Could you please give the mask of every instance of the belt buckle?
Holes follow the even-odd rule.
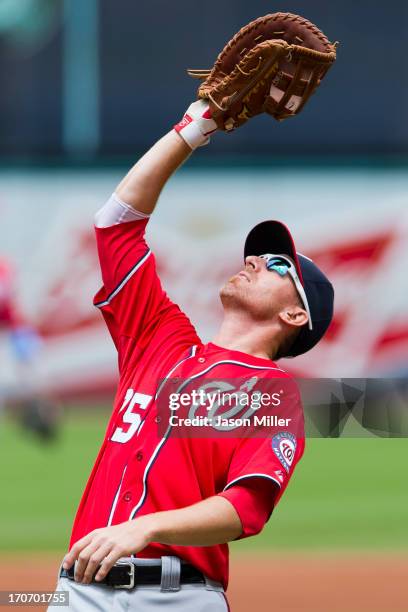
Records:
[[[116,589],[130,589],[134,588],[135,584],[135,566],[136,565],[131,562],[118,562],[114,564],[116,565],[114,566],[125,566],[129,569],[128,574],[130,578],[129,584],[114,585],[115,590]]]

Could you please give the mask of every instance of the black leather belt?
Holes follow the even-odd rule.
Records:
[[[131,589],[138,585],[161,585],[161,575],[162,569],[161,564],[148,566],[139,565],[131,562],[117,562],[111,569],[103,580],[99,581],[91,580],[95,584],[104,584],[116,588],[120,588]],[[204,575],[192,565],[186,563],[182,563],[180,569],[180,584],[197,583],[205,583]],[[60,576],[74,580],[74,565],[68,570],[61,569]]]

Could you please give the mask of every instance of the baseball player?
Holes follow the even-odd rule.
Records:
[[[154,257],[144,239],[145,228],[168,177],[190,156],[192,150],[208,140],[208,134],[216,129],[204,101],[195,102],[186,113],[194,119],[187,123],[185,119],[163,138],[137,162],[96,217],[96,233],[103,283],[94,303],[101,311],[118,352],[120,378],[112,415],[101,448],[78,509],[73,528],[69,552],[64,560],[58,589],[69,590],[72,610],[125,608],[129,600],[133,610],[149,611],[164,603],[175,610],[227,610],[223,594],[228,582],[228,541],[253,535],[262,529],[283,492],[303,451],[304,441],[288,433],[286,439],[294,454],[287,462],[270,439],[200,439],[159,437],[157,422],[158,381],[168,377],[200,381],[208,375],[216,379],[250,376],[288,378],[288,374],[275,363],[278,357],[303,354],[320,340],[332,317],[333,291],[329,282],[311,260],[297,254],[289,231],[278,221],[266,221],[252,229],[245,244],[245,266],[223,286],[220,294],[225,316],[216,338],[203,345],[188,317],[165,295],[156,272]],[[300,402],[290,410],[301,412]]]
[[[245,380],[241,390],[265,381],[272,387],[296,386],[287,372],[277,364],[280,357],[301,355],[315,346],[325,333],[333,314],[333,287],[313,261],[297,253],[289,230],[280,221],[266,221],[255,226],[246,238],[243,269],[228,280],[219,292],[225,316],[214,340],[204,345],[188,318],[164,292],[156,272],[155,259],[144,239],[145,229],[165,182],[197,147],[208,143],[211,135],[224,124],[230,130],[234,121],[219,115],[227,107],[210,96],[193,103],[177,126],[160,140],[131,169],[95,217],[96,235],[103,285],[93,301],[102,314],[118,353],[119,384],[106,434],[77,511],[68,552],[61,566],[57,590],[68,590],[71,610],[134,610],[150,612],[162,606],[178,612],[224,611],[229,608],[224,595],[228,582],[228,542],[260,533],[283,493],[304,450],[303,427],[284,426],[271,436],[220,437],[216,430],[212,436],[174,436],[172,423],[162,431],[160,403],[166,401],[167,383],[174,380],[180,389],[203,389],[217,381]],[[302,409],[298,392],[292,392],[281,406],[280,416],[291,415],[293,422],[302,423]],[[249,87],[254,85],[253,73],[246,66],[239,74],[250,75],[244,111],[237,115],[238,124],[250,115]],[[272,44],[261,44],[262,57],[256,62],[252,52],[248,61],[260,66]],[[296,92],[310,96],[313,87],[298,83]],[[291,16],[282,21],[298,27],[299,19]],[[271,75],[270,60],[260,76]],[[249,30],[258,42],[259,34],[252,25]],[[280,41],[278,47],[287,54],[287,43]],[[274,77],[274,92],[281,81]]]

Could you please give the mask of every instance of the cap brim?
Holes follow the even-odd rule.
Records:
[[[271,220],[267,220],[256,225],[249,233],[246,239],[244,249],[244,257],[252,255],[258,256],[267,253],[288,255],[294,261],[300,281],[304,285],[302,271],[292,235],[286,225],[279,221]]]

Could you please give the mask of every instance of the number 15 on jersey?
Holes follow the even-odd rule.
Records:
[[[129,427],[118,426],[111,437],[111,441],[122,443],[128,442],[139,429],[142,423],[141,415],[133,410],[135,407],[141,410],[145,410],[152,398],[152,396],[136,392],[131,388],[127,390],[125,398],[119,412],[121,412],[126,409],[122,416],[122,425],[128,424]]]

